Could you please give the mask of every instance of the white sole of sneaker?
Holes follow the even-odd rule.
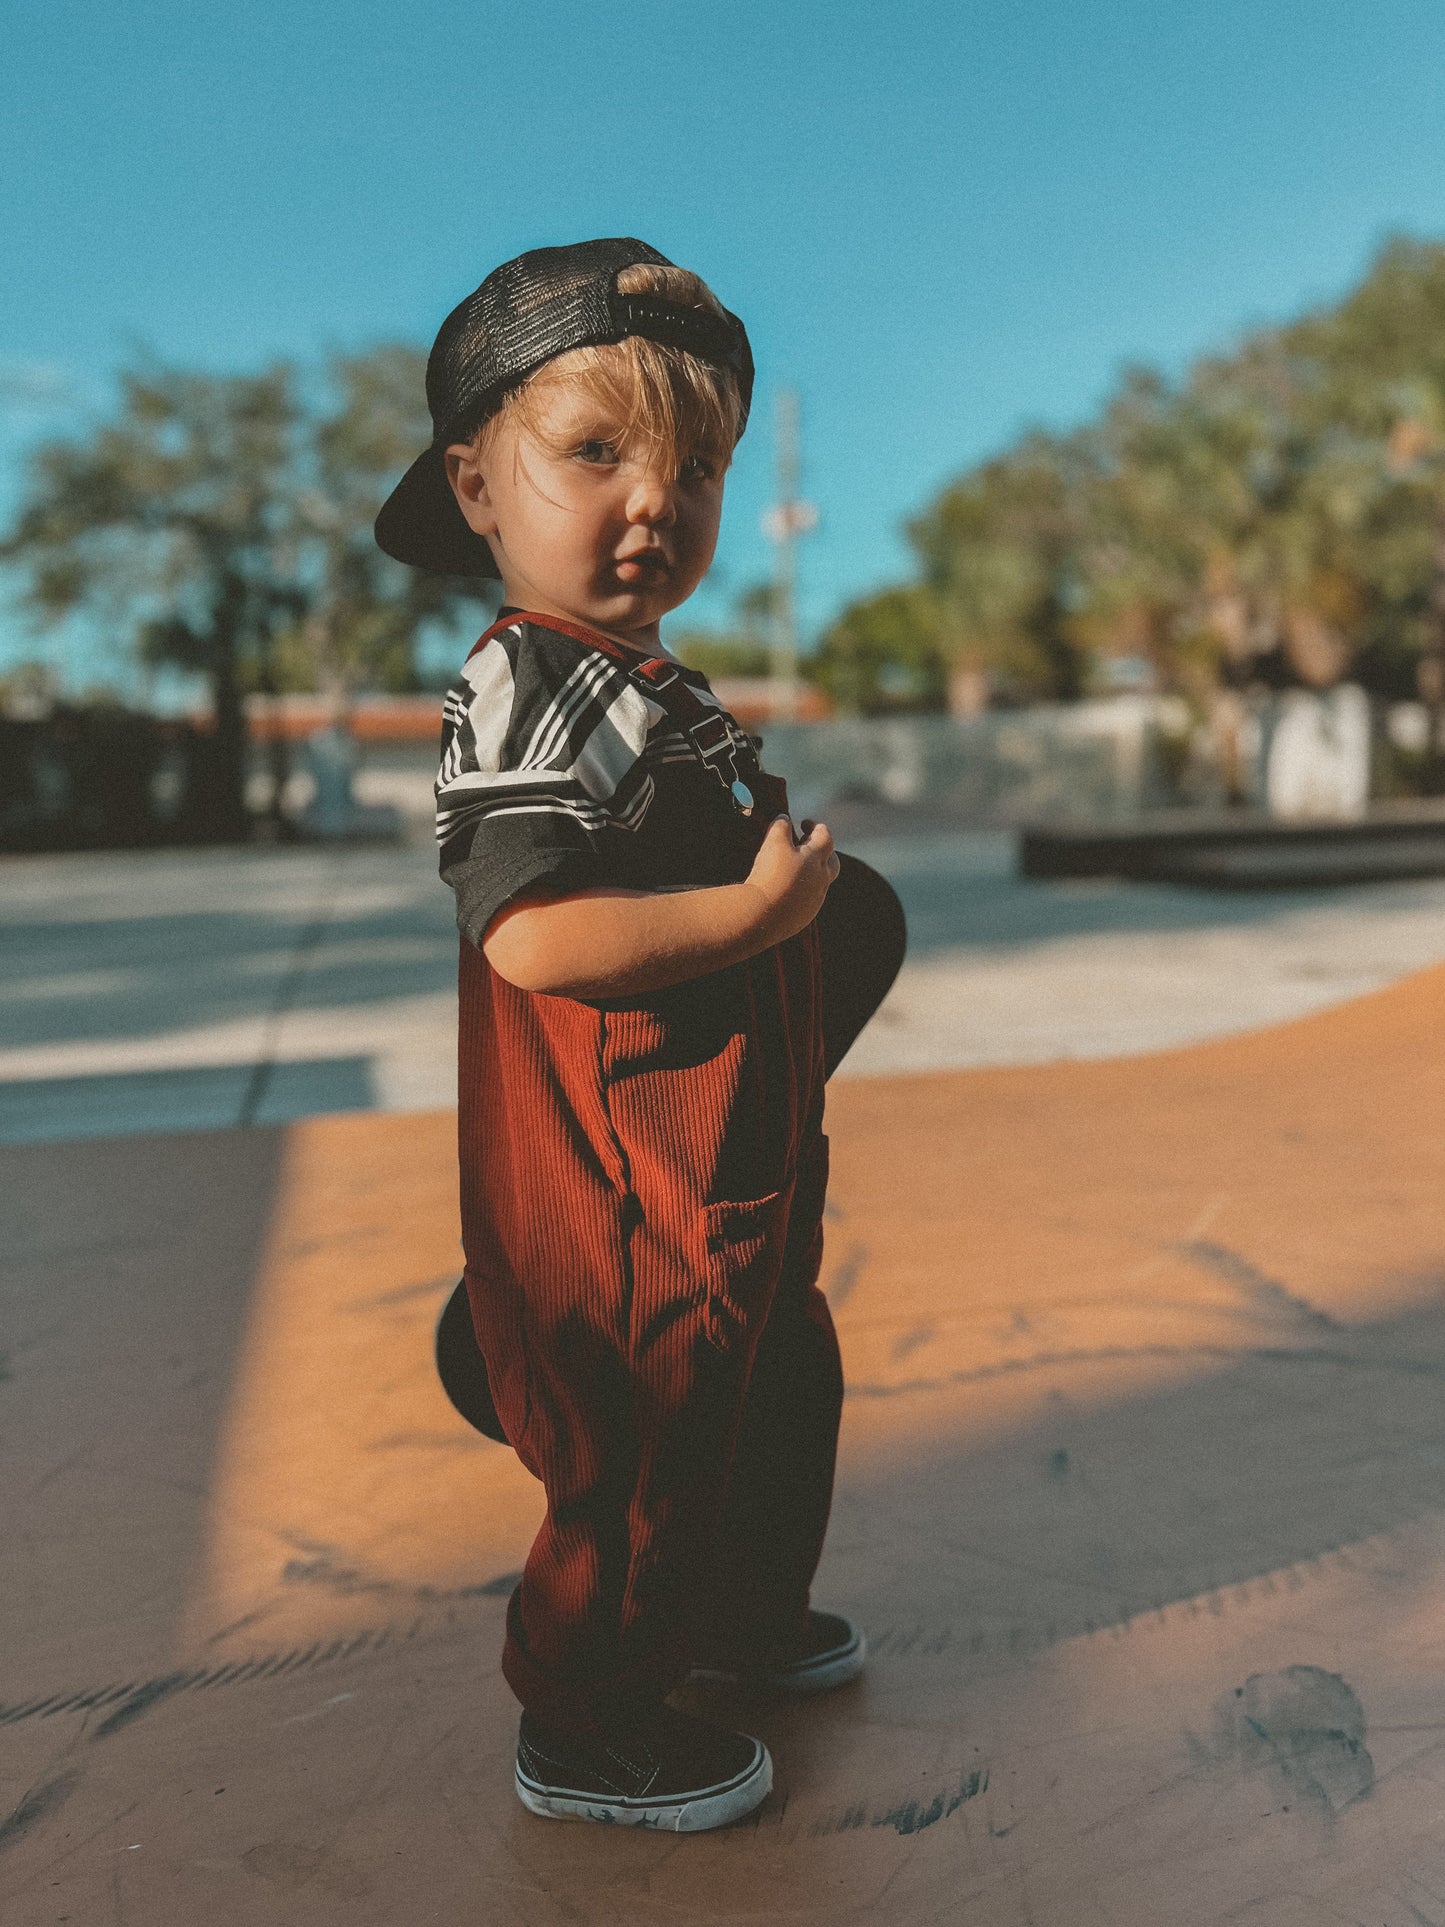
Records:
[[[855,1638],[843,1645],[771,1674],[744,1674],[734,1671],[697,1666],[691,1669],[689,1678],[693,1683],[744,1686],[753,1691],[800,1694],[818,1693],[844,1684],[860,1675],[866,1662],[867,1644],[865,1635],[859,1629]]]
[[[755,1755],[748,1767],[727,1781],[693,1791],[684,1798],[669,1801],[603,1796],[540,1784],[516,1768],[516,1790],[524,1806],[539,1817],[580,1820],[665,1831],[688,1832],[716,1829],[751,1812],[766,1798],[773,1784],[772,1759],[766,1747],[757,1741]]]

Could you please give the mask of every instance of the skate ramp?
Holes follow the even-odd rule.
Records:
[[[452,1116],[340,1115],[272,1129],[16,1148],[1,1154],[7,1267],[0,1685],[0,1915],[9,1923],[413,1927],[413,1923],[966,1922],[995,1927],[1445,1922],[1445,1688],[1439,1654],[1445,1581],[1444,969],[1287,1027],[1146,1059],[851,1080],[829,1091],[833,1175],[824,1280],[839,1323],[849,1383],[836,1507],[817,1596],[862,1618],[874,1649],[865,1680],[809,1705],[695,1700],[760,1732],[775,1751],[777,1788],[759,1815],[727,1833],[680,1839],[547,1823],[523,1812],[509,1787],[516,1711],[496,1669],[505,1601],[539,1515],[539,1491],[507,1450],[472,1435],[444,1401],[429,1363],[430,1326],[458,1271]]]

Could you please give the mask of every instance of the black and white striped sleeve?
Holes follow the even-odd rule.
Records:
[[[457,926],[478,946],[496,913],[520,895],[562,896],[612,881],[609,859],[615,836],[638,828],[654,795],[645,753],[649,729],[663,714],[608,656],[556,632],[519,624],[492,637],[471,659],[445,699],[440,766],[436,786],[441,872],[456,894]]]

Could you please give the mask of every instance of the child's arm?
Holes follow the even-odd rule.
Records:
[[[745,882],[670,892],[597,889],[551,900],[514,903],[493,918],[481,945],[494,970],[521,989],[587,998],[637,995],[675,985],[752,956],[806,927],[816,914],[839,867],[829,830],[816,824],[802,843],[795,845],[788,817],[776,818]]]

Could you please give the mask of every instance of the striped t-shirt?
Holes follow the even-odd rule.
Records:
[[[705,886],[744,879],[757,845],[715,777],[705,770],[659,700],[642,689],[619,663],[579,637],[521,619],[495,633],[470,659],[446,696],[436,796],[441,875],[455,891],[458,927],[478,946],[496,912],[522,893],[557,897],[600,886],[652,889]],[[722,714],[742,756],[753,759],[753,742],[716,699],[703,673],[680,665],[680,674],[702,703]]]

